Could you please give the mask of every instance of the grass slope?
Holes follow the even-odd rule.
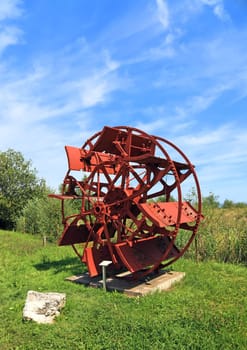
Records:
[[[93,289],[64,281],[65,277],[82,272],[82,266],[69,247],[60,248],[54,245],[43,247],[40,239],[23,234],[0,231],[0,294],[1,298],[0,315],[1,319],[0,336],[0,350],[34,350],[62,349],[67,350],[94,349],[141,349],[161,350],[180,349],[221,349],[247,349],[247,267],[209,262],[199,264],[190,260],[180,259],[172,269],[186,272],[185,279],[168,292],[157,293],[139,298],[129,298],[116,292],[106,293],[100,289]],[[22,312],[28,290],[65,292],[67,296],[66,306],[53,325],[39,325],[33,322],[22,322]]]

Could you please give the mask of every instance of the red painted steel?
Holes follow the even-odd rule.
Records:
[[[68,169],[63,182],[62,192],[58,194],[51,194],[50,197],[60,199],[62,204],[62,217],[64,229],[59,241],[58,245],[71,245],[83,263],[85,263],[91,276],[97,276],[101,271],[99,264],[103,260],[112,260],[110,269],[113,274],[126,269],[134,276],[140,277],[169,265],[182,256],[189,247],[195,236],[202,217],[201,197],[199,184],[194,166],[180,149],[169,141],[161,137],[150,135],[138,129],[124,126],[114,127],[105,126],[102,130],[91,137],[80,148],[69,146],[65,147],[68,160]],[[79,211],[68,216],[65,203],[67,201],[79,201]],[[184,199],[184,189],[187,185],[194,190],[193,205]],[[78,171],[78,176],[71,175]],[[169,156],[171,152],[174,159]]]
[[[140,210],[157,226],[162,228],[163,227],[171,226],[176,224],[178,212],[178,202],[148,202],[146,203],[140,203],[139,206]],[[180,223],[187,223],[196,221],[197,213],[193,207],[187,202],[182,202],[180,221]]]

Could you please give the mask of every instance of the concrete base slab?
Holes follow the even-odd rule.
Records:
[[[130,278],[131,274],[127,273],[120,275],[106,278],[106,287],[108,291],[117,291],[125,294],[129,296],[141,296],[158,291],[165,291],[170,289],[174,283],[178,282],[185,277],[185,272],[166,271],[162,271],[159,273],[152,277],[148,277],[145,281],[137,281]],[[103,283],[102,276],[92,277],[87,273],[80,275],[72,276],[65,279],[67,280],[76,283],[82,284],[90,287],[101,288],[103,287]]]

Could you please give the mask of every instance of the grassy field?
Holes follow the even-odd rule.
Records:
[[[174,270],[186,272],[186,278],[169,291],[138,298],[130,298],[117,292],[107,293],[100,289],[92,289],[65,281],[65,277],[82,272],[82,266],[69,247],[60,247],[50,244],[43,248],[41,239],[29,235],[0,231],[0,287],[1,305],[0,350],[44,350],[115,349],[136,349],[169,350],[196,349],[247,350],[247,269],[243,266],[210,262],[198,263],[191,260],[181,259],[173,266]],[[53,325],[41,325],[31,322],[22,322],[22,312],[28,290],[65,292],[67,296],[66,306]]]

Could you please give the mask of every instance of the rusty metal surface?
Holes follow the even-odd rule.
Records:
[[[188,249],[195,236],[202,217],[200,188],[194,166],[179,148],[166,139],[148,134],[138,129],[124,126],[116,127],[110,127],[106,126],[84,143],[82,147],[65,146],[68,162],[68,169],[63,182],[62,194],[51,194],[50,197],[61,200],[64,229],[59,240],[59,245],[71,245],[83,263],[85,263],[91,276],[97,276],[101,270],[99,265],[102,260],[112,260],[110,268],[113,273],[126,269],[138,277],[158,270],[174,262]],[[183,186],[189,180],[192,184],[195,194],[194,205],[184,200]],[[79,201],[80,211],[73,213],[66,213],[65,201]],[[170,153],[177,155],[176,159],[171,158]],[[78,176],[73,175],[77,172]]]

